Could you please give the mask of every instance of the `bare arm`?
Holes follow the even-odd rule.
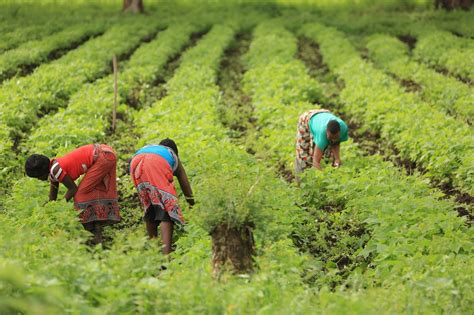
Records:
[[[186,173],[181,161],[179,161],[178,167],[176,171],[176,175],[178,179],[179,183],[184,195],[185,195],[187,201],[190,205],[194,205],[194,201],[192,192],[190,184]]]
[[[340,154],[340,144],[336,144],[331,147],[331,149],[333,153],[334,159],[333,166],[337,167],[341,165]]]
[[[50,185],[49,200],[52,201],[56,200],[57,198],[59,183],[60,182],[52,182],[51,180]]]
[[[69,175],[65,175],[63,180],[62,183],[66,186],[68,190],[65,195],[64,198],[65,196],[66,201],[69,201],[74,196],[78,189],[75,183],[71,178]]]
[[[322,169],[320,164],[323,156],[323,153],[321,149],[316,145],[314,145],[313,160],[313,167],[314,167],[319,170],[323,170]]]

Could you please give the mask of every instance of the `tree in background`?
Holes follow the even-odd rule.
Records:
[[[438,9],[444,9],[449,10],[463,8],[461,9],[469,10],[472,4],[472,0],[435,0],[435,7]]]
[[[126,12],[139,13],[143,13],[144,11],[144,9],[143,0],[124,0],[123,3],[123,11]]]

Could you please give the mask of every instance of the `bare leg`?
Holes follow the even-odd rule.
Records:
[[[102,222],[94,222],[93,230],[94,238],[93,240],[94,244],[99,244],[103,242],[102,231],[102,226],[103,226]]]
[[[147,232],[150,239],[156,238],[158,235],[157,229],[158,227],[158,222],[156,221],[145,221],[146,225]]]
[[[171,253],[172,249],[171,248],[172,239],[174,224],[175,223],[171,222],[162,221],[161,224],[161,236],[163,244],[162,252],[166,255],[170,253]]]
[[[90,232],[93,236],[87,242],[88,245],[96,245],[102,242],[102,230],[100,225],[97,225],[101,223],[99,222],[89,222],[83,224],[84,229]]]

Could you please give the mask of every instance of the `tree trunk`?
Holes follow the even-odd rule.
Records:
[[[253,235],[249,224],[239,228],[234,228],[230,227],[226,224],[221,224],[211,233],[212,239],[212,256],[213,274],[215,278],[219,278],[222,273],[226,271],[230,271],[235,274],[247,274],[253,271],[253,266],[254,244]]]
[[[472,4],[473,0],[435,0],[435,5],[436,9],[443,9],[450,10],[457,9],[461,8],[465,10],[469,10]]]
[[[143,0],[124,0],[123,3],[123,11],[126,12],[139,13],[143,13],[144,11],[144,9]]]

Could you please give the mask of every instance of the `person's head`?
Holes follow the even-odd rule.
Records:
[[[172,139],[168,138],[164,139],[158,144],[165,146],[173,150],[176,155],[178,156],[178,149],[176,144]]]
[[[326,135],[328,140],[332,144],[338,143],[340,138],[340,126],[338,121],[336,120],[330,120],[327,125]]]
[[[38,154],[33,154],[26,160],[25,165],[25,171],[28,177],[36,178],[42,180],[46,180],[48,179],[50,163],[50,159],[44,155]]]

